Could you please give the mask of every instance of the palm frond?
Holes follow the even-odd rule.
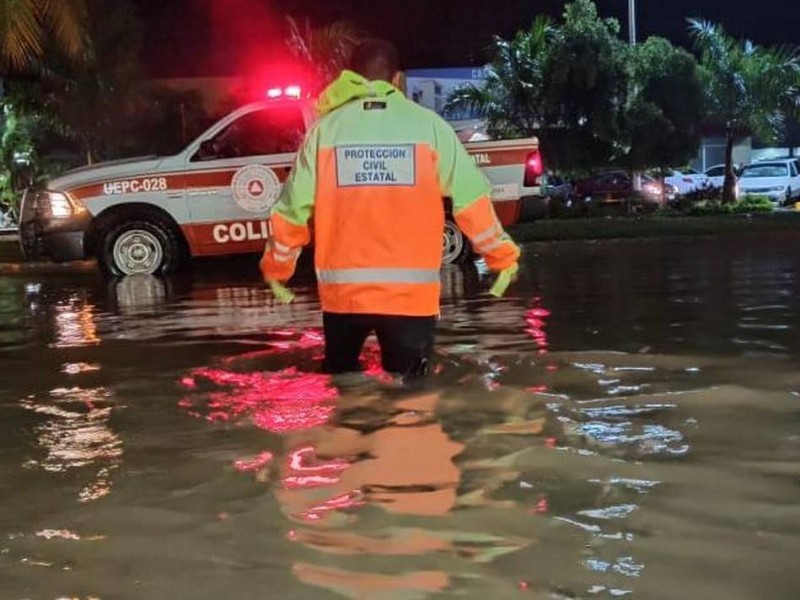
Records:
[[[40,12],[39,18],[44,26],[52,30],[56,42],[66,55],[73,58],[78,56],[86,46],[85,30],[88,16],[85,0],[39,0]]]
[[[0,4],[0,56],[3,62],[13,69],[23,69],[30,64],[32,57],[39,57],[43,52],[43,33],[38,18],[38,2],[34,0],[3,0]]]
[[[359,27],[348,21],[337,21],[315,29],[307,18],[302,24],[292,17],[287,17],[288,28],[287,45],[291,53],[297,58],[313,66],[324,83],[334,78],[346,65],[353,49],[366,34]]]

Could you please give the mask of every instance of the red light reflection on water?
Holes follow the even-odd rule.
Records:
[[[321,362],[324,356],[324,335],[321,329],[310,329],[299,332],[294,329],[273,330],[270,335],[280,338],[266,343],[267,349],[229,357],[223,359],[223,364],[228,366],[247,361],[260,359],[283,354],[292,351],[317,350],[309,355],[313,361]],[[365,344],[360,358],[365,375],[373,377],[385,382],[391,380],[391,376],[384,371],[381,366],[379,344],[373,339],[369,339]],[[184,386],[191,385],[191,381],[184,377]]]
[[[339,474],[350,466],[349,462],[342,460],[319,461],[316,457],[314,448],[309,446],[298,449],[290,453],[287,460],[286,476],[282,480],[283,486],[287,489],[309,488],[332,485],[339,481]]]
[[[274,458],[271,452],[266,451],[250,458],[244,458],[236,460],[234,464],[234,468],[239,471],[246,472],[259,470],[271,462]]]
[[[211,384],[217,388],[225,388],[220,391],[212,391],[200,396],[205,402],[205,418],[210,421],[226,421],[236,418],[250,417],[257,427],[274,432],[283,432],[314,427],[326,423],[333,412],[335,399],[339,396],[337,390],[331,386],[331,378],[327,375],[299,372],[295,367],[272,373],[266,372],[240,373],[226,370],[204,367],[195,370],[180,382],[188,389],[197,392],[201,384]],[[198,408],[197,403],[185,397],[179,404],[186,408]]]
[[[540,306],[535,306],[525,313],[525,319],[528,326],[525,331],[532,337],[538,349],[538,354],[545,354],[549,345],[545,329],[547,328],[546,320],[551,314],[549,310]],[[540,298],[536,297],[533,302],[537,305],[541,302]]]
[[[186,409],[194,416],[217,422],[248,418],[259,428],[278,433],[311,428],[326,423],[333,413],[338,393],[329,375],[303,372],[294,367],[272,372],[236,370],[237,366],[253,361],[297,351],[312,351],[312,361],[321,361],[325,337],[320,329],[298,330],[286,329],[271,332],[277,339],[267,342],[266,349],[223,359],[221,368],[203,367],[194,370],[180,379],[181,386],[192,394],[179,402],[179,406]],[[379,346],[371,339],[366,344],[361,358],[366,375],[386,381],[392,379],[381,369]]]

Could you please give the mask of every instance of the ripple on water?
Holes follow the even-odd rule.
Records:
[[[110,493],[112,485],[112,474],[121,466],[123,451],[122,439],[109,425],[114,405],[112,394],[107,388],[88,388],[73,387],[52,389],[45,398],[30,396],[20,401],[19,406],[44,418],[35,427],[37,445],[42,455],[25,461],[22,466],[29,469],[40,469],[47,472],[56,473],[78,470],[94,472],[78,493],[79,502],[87,502],[99,499]]]

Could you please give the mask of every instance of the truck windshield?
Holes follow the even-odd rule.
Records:
[[[230,124],[210,140],[204,141],[200,151],[191,159],[197,161],[289,153],[297,151],[302,142],[305,131],[305,125],[302,112],[298,106],[288,106],[258,110],[246,114]]]

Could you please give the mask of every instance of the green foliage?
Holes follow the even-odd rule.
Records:
[[[752,132],[765,141],[774,140],[783,133],[787,114],[797,115],[800,108],[800,57],[796,49],[784,47],[764,48],[746,40],[737,40],[729,36],[720,26],[702,20],[690,19],[690,30],[699,53],[707,110],[714,120],[724,128],[728,146],[726,157],[727,174],[724,189],[724,199],[730,202],[734,201],[734,184],[731,151],[735,135]]]
[[[733,203],[727,203],[716,200],[705,201],[694,204],[688,211],[689,216],[730,215],[773,212],[774,204],[767,197],[761,196],[753,196],[749,195],[741,200]]]
[[[543,16],[534,21],[531,30],[517,33],[513,39],[507,41],[497,36],[493,40],[492,58],[485,70],[485,81],[481,86],[469,85],[456,91],[448,101],[446,109],[467,108],[471,110],[478,109],[487,117],[489,133],[495,137],[512,138],[534,135],[543,119],[543,105],[545,90],[545,73],[550,56],[550,49],[560,34],[551,21]]]
[[[66,160],[70,166],[133,155],[174,152],[196,134],[205,121],[200,99],[197,95],[159,90],[145,83],[139,60],[141,24],[130,0],[88,0],[90,18],[86,24],[90,42],[81,64],[65,61],[58,55],[49,56],[48,68],[42,76],[34,78],[18,78],[8,83],[10,100],[20,114],[35,115],[48,129],[48,135],[36,143],[40,156],[56,153],[74,155]]]
[[[632,96],[626,116],[624,135],[628,145],[626,154],[620,162],[632,170],[641,170],[656,166],[667,166],[688,163],[696,154],[700,139],[699,127],[704,117],[703,90],[696,61],[693,56],[662,38],[650,37],[645,42],[631,49],[633,76]]]
[[[539,136],[549,166],[562,173],[582,174],[614,164],[634,169],[688,162],[699,144],[698,126],[702,117],[702,95],[696,62],[692,56],[660,38],[651,38],[644,44],[631,48],[619,38],[619,25],[614,19],[601,19],[592,0],[576,0],[566,5],[561,23],[555,24],[544,18],[537,19],[529,31],[518,32],[512,40],[494,39],[485,84],[461,88],[450,98],[449,108],[479,109],[487,119],[490,134],[497,137]]]
[[[20,196],[20,192],[35,179],[42,165],[41,161],[36,150],[36,143],[43,132],[42,122],[34,115],[20,114],[6,98],[0,105],[2,116],[3,127],[0,139],[0,203],[6,207],[17,208]]]
[[[565,170],[583,169],[592,170],[606,165],[615,157],[622,128],[630,78],[625,47],[619,36],[619,25],[614,19],[601,19],[592,0],[576,0],[566,5],[559,35],[550,48],[544,80],[543,130],[541,134],[543,150],[553,168]]]

